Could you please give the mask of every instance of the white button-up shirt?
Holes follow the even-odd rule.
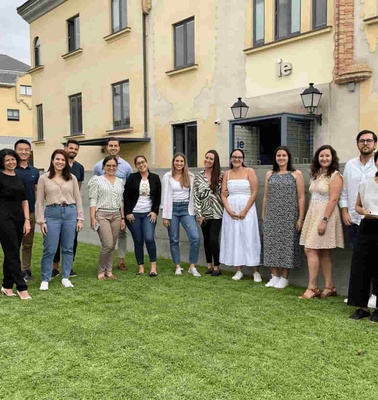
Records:
[[[364,165],[361,162],[359,157],[357,157],[348,161],[345,166],[343,174],[344,180],[344,184],[342,192],[340,196],[339,203],[340,208],[343,208],[347,207],[353,223],[359,225],[363,217],[355,211],[355,206],[358,194],[359,184],[369,178],[373,178],[377,171],[377,169],[374,163],[374,157],[371,157],[369,161]]]

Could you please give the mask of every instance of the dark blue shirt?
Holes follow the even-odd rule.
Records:
[[[24,185],[26,194],[26,199],[28,200],[29,208],[29,212],[35,212],[35,204],[36,200],[35,193],[35,185],[37,185],[39,178],[39,170],[29,164],[26,168],[21,167],[17,167],[15,171],[17,176],[20,178]]]
[[[73,164],[70,168],[70,173],[74,175],[77,178],[78,182],[83,182],[84,180],[84,169],[83,165],[76,161],[75,160]]]

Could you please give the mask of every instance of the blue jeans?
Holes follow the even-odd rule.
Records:
[[[180,222],[185,230],[190,243],[189,258],[189,264],[195,264],[198,262],[199,254],[200,237],[196,219],[194,215],[189,215],[187,202],[183,202],[179,203],[173,203],[172,218],[168,230],[170,241],[170,248],[172,259],[176,266],[180,264],[179,234]]]
[[[45,214],[47,229],[47,233],[44,237],[44,246],[41,264],[42,282],[49,282],[51,278],[53,260],[58,247],[59,239],[61,239],[62,257],[62,278],[69,278],[70,273],[73,261],[73,248],[76,231],[77,219],[77,212],[76,205],[69,205],[64,207],[58,206],[46,206],[44,214]]]
[[[155,238],[155,233],[156,223],[150,221],[149,212],[143,213],[133,213],[135,220],[132,222],[126,221],[127,226],[131,233],[133,238],[134,244],[134,249],[136,260],[139,266],[144,264],[144,243],[146,243],[147,252],[149,253],[150,262],[154,262],[157,260],[157,256]]]

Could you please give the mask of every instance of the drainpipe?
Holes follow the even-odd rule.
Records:
[[[146,24],[147,14],[143,12],[143,28],[142,26],[143,34],[143,88],[144,110],[144,137],[148,137],[148,107],[147,86],[147,47],[146,40],[147,42],[146,28]]]

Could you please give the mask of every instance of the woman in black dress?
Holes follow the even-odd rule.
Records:
[[[8,297],[17,296],[13,292],[13,285],[16,284],[17,293],[21,300],[30,300],[31,298],[27,290],[27,286],[23,278],[21,270],[20,250],[23,234],[27,235],[30,231],[30,224],[29,209],[24,186],[20,178],[16,175],[15,170],[19,162],[19,158],[16,152],[10,149],[4,149],[0,151],[0,242],[4,253],[3,272],[3,283],[1,289],[2,294]]]

